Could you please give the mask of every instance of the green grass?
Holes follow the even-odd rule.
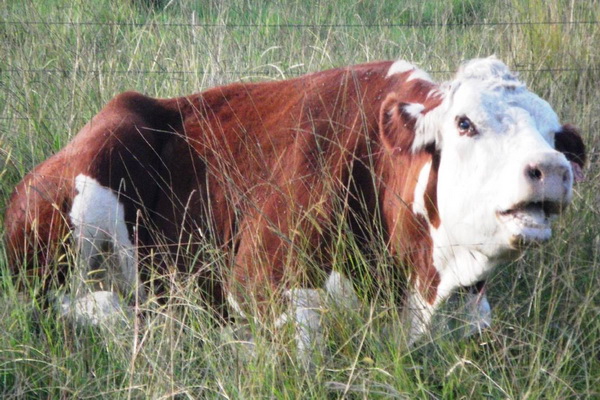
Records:
[[[26,295],[18,294],[8,276],[4,249],[0,246],[0,397],[7,398],[391,398],[484,398],[567,399],[600,397],[600,228],[597,148],[600,123],[600,61],[598,24],[486,24],[519,21],[600,21],[600,8],[592,1],[535,0],[396,1],[279,1],[266,4],[241,0],[189,2],[99,1],[95,2],[52,0],[41,2],[0,0],[0,215],[4,212],[11,190],[27,171],[63,146],[116,93],[133,89],[158,97],[178,96],[240,79],[263,80],[291,77],[307,72],[378,59],[404,58],[414,61],[440,80],[448,79],[463,59],[495,54],[517,70],[529,86],[552,104],[562,119],[580,126],[590,153],[587,181],[577,186],[573,207],[558,221],[553,242],[532,251],[523,259],[498,269],[490,283],[490,300],[495,307],[494,328],[481,338],[466,340],[439,330],[412,350],[406,349],[397,333],[401,328],[394,311],[377,304],[351,316],[336,309],[327,314],[330,355],[318,360],[314,371],[308,374],[295,366],[292,331],[257,335],[254,354],[237,334],[212,322],[192,281],[180,279],[167,306],[151,305],[146,319],[109,331],[75,329],[49,312],[42,312]],[[441,312],[451,314],[452,306]]]

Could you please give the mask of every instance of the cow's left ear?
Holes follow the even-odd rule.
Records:
[[[409,103],[400,101],[397,95],[393,93],[388,95],[382,104],[380,111],[379,128],[381,142],[385,149],[393,154],[397,154],[403,152],[414,151],[414,146],[417,139],[415,135],[417,124],[422,117],[422,112],[425,107],[419,103]]]
[[[583,169],[586,159],[586,153],[585,146],[577,129],[573,125],[567,124],[562,126],[561,130],[555,134],[555,149],[563,153],[571,164],[573,171],[574,180],[577,182],[582,181],[584,177],[582,169]]]

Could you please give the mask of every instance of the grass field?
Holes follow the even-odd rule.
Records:
[[[414,348],[407,350],[396,333],[400,324],[392,311],[375,304],[351,315],[333,309],[327,319],[330,354],[317,361],[310,374],[295,366],[292,334],[270,338],[258,334],[253,355],[233,329],[215,326],[199,300],[193,282],[181,282],[168,305],[152,307],[146,319],[109,330],[75,329],[51,313],[41,312],[26,295],[18,294],[8,276],[3,244],[0,253],[0,398],[292,398],[561,399],[600,398],[600,213],[598,148],[600,123],[600,8],[597,1],[538,0],[364,1],[360,0],[251,2],[246,0],[166,1],[131,1],[0,0],[0,215],[14,186],[32,167],[61,148],[113,95],[129,89],[160,97],[178,96],[232,81],[281,79],[337,66],[381,59],[404,58],[415,62],[439,80],[449,79],[462,60],[495,54],[511,66],[530,87],[552,104],[562,120],[580,126],[590,153],[586,181],[576,186],[573,206],[557,221],[554,240],[529,252],[523,259],[498,269],[490,282],[489,298],[495,309],[493,328],[480,337],[462,340],[457,332],[438,330]],[[458,325],[447,306],[439,319]]]

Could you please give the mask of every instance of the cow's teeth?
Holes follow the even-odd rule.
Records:
[[[519,243],[536,242],[548,240],[551,236],[551,220],[552,214],[547,214],[546,208],[543,203],[527,203],[508,210],[498,213],[498,216],[510,233]],[[552,208],[547,209],[552,210]]]

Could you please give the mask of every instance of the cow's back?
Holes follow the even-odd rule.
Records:
[[[74,187],[75,178],[80,175],[90,177],[116,194],[124,209],[125,221],[134,245],[139,246],[141,258],[158,253],[158,266],[176,264],[183,270],[197,269],[199,244],[207,239],[219,246],[240,251],[240,232],[259,225],[278,224],[285,215],[303,213],[314,204],[325,201],[330,192],[347,185],[352,164],[372,149],[366,149],[369,137],[376,142],[379,107],[390,88],[386,75],[390,62],[381,62],[325,71],[285,81],[234,84],[215,88],[191,96],[168,99],[153,99],[131,91],[117,96],[84,127],[66,147],[34,169],[16,188],[7,211],[5,225],[12,268],[20,269],[24,261],[44,277],[55,274],[57,260],[64,256],[62,245],[72,229],[69,213],[77,192]],[[284,220],[278,230],[291,229]]]
[[[377,133],[378,103],[372,99],[385,97],[385,75],[389,62],[325,71],[291,80],[255,83],[240,83],[215,88],[187,97],[163,100],[162,104],[169,109],[178,110],[184,124],[164,148],[161,157],[165,171],[161,175],[170,190],[160,190],[154,211],[161,231],[166,233],[170,241],[181,240],[181,226],[187,231],[183,236],[188,238],[198,229],[210,232],[218,245],[229,242],[239,229],[240,216],[256,213],[274,192],[303,189],[307,193],[319,191],[322,187],[308,186],[305,177],[318,178],[321,183],[326,179],[341,180],[342,175],[349,173],[349,164],[355,161],[357,153],[366,153],[367,136]]]

